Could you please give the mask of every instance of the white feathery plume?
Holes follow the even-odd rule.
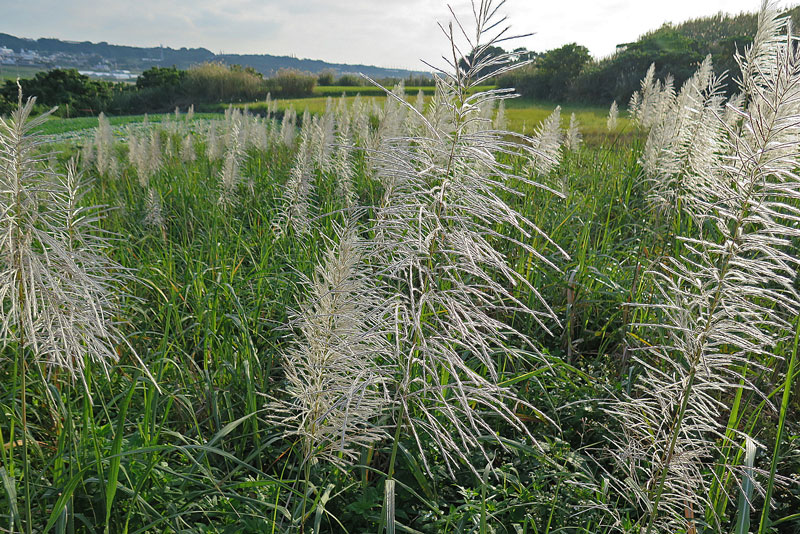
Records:
[[[206,138],[206,158],[211,162],[219,160],[222,156],[224,149],[223,143],[219,138],[217,130],[217,124],[213,121],[209,123]]]
[[[649,129],[657,122],[663,119],[663,115],[672,104],[675,97],[672,77],[668,75],[663,83],[655,78],[655,63],[651,65],[641,83],[641,89],[633,94],[629,106],[629,110],[633,123],[642,129]]]
[[[4,257],[0,274],[0,294],[4,304],[0,333],[4,344],[13,343],[28,349],[33,357],[48,368],[65,370],[72,379],[83,381],[86,362],[91,361],[107,372],[118,358],[117,346],[127,344],[118,330],[118,298],[115,294],[117,281],[125,275],[124,271],[105,254],[109,236],[98,225],[104,211],[97,207],[80,207],[80,201],[86,190],[73,160],[68,166],[66,176],[43,171],[39,164],[46,156],[36,155],[43,139],[32,132],[48,119],[48,113],[31,120],[35,98],[23,103],[20,89],[18,106],[7,119],[0,118],[0,208],[4,225],[0,240],[0,253]]]
[[[182,137],[181,144],[181,148],[180,155],[182,163],[190,163],[195,161],[197,157],[194,145],[194,141],[192,133],[188,133]]]
[[[160,156],[160,151],[157,146],[156,132],[151,132],[151,137],[146,137],[146,130],[143,131],[141,138],[134,130],[130,129],[128,137],[129,160],[136,171],[139,183],[143,188],[147,188],[149,183],[149,179],[158,169],[161,163]]]
[[[284,113],[281,124],[280,133],[280,137],[284,145],[288,147],[294,146],[294,144],[297,132],[296,123],[296,114],[294,107],[290,106]]]
[[[368,153],[386,191],[381,205],[376,208],[373,242],[387,276],[397,287],[397,305],[395,314],[396,370],[395,397],[401,405],[396,424],[408,428],[419,446],[425,468],[430,469],[422,444],[427,435],[450,470],[462,461],[472,449],[486,453],[484,437],[495,435],[493,417],[506,423],[519,432],[528,433],[512,405],[540,413],[519,399],[513,389],[503,386],[495,358],[502,354],[512,356],[511,338],[525,344],[526,338],[501,319],[515,312],[529,314],[545,329],[558,321],[544,299],[509,264],[497,244],[498,239],[555,268],[551,261],[528,243],[537,235],[559,250],[543,232],[506,202],[505,195],[521,195],[511,184],[544,187],[514,173],[511,167],[497,160],[500,154],[528,157],[541,157],[528,138],[472,123],[490,121],[479,111],[491,101],[508,96],[510,90],[495,90],[470,94],[474,87],[486,82],[485,71],[501,74],[511,69],[508,56],[490,57],[485,51],[507,39],[502,20],[495,16],[502,3],[488,0],[473,3],[477,29],[464,48],[477,51],[467,71],[458,67],[462,54],[454,36],[460,25],[442,28],[451,44],[450,72],[437,71],[437,92],[423,121],[425,134],[407,138],[382,137],[380,147]],[[515,296],[515,286],[537,296],[541,309],[531,310]],[[403,106],[406,113],[418,113],[412,106],[390,96],[387,100]]]
[[[609,132],[612,132],[616,130],[618,123],[618,116],[619,112],[616,100],[612,102],[610,107],[606,125]]]
[[[691,199],[690,214],[704,233],[698,238],[681,237],[685,253],[679,258],[669,258],[662,271],[656,273],[660,303],[650,307],[652,332],[651,346],[642,348],[637,359],[644,370],[630,395],[622,395],[610,410],[622,421],[616,456],[620,474],[615,483],[642,511],[647,532],[676,532],[694,528],[684,511],[714,513],[706,498],[711,481],[707,461],[724,459],[716,450],[721,446],[739,447],[726,436],[723,400],[741,386],[762,395],[738,370],[756,366],[764,356],[779,358],[774,349],[800,310],[800,297],[795,286],[800,262],[791,241],[800,238],[797,204],[800,200],[800,57],[796,40],[788,29],[780,39],[777,30],[790,26],[787,20],[779,16],[774,2],[763,2],[755,41],[743,56],[737,56],[742,72],[741,88],[747,99],[741,129],[730,129],[721,116],[717,118],[728,146],[723,157],[712,158],[711,167],[686,193]]]
[[[502,99],[498,104],[497,111],[494,119],[493,126],[494,130],[502,131],[507,130],[508,124],[506,116],[506,112],[505,99]]]
[[[284,189],[282,211],[276,222],[276,229],[280,234],[286,230],[285,226],[291,226],[296,235],[307,235],[311,229],[311,223],[309,213],[311,209],[311,197],[314,191],[312,156],[310,150],[311,127],[306,126],[301,129],[299,147],[295,157],[295,161]]]
[[[367,147],[371,139],[370,126],[370,120],[367,108],[360,95],[356,95],[350,108],[350,118],[351,128],[356,142],[361,146]]]
[[[145,217],[143,221],[145,225],[164,230],[164,219],[161,198],[158,192],[153,188],[149,188],[147,197]]]
[[[582,136],[580,132],[580,124],[576,117],[575,113],[571,113],[569,125],[565,135],[565,141],[564,145],[567,150],[572,151],[576,151],[582,142]]]
[[[96,167],[99,174],[104,175],[108,172],[111,165],[111,161],[115,159],[114,150],[114,142],[112,129],[110,123],[102,111],[98,117],[98,126],[95,131],[94,140],[94,154]]]
[[[686,202],[690,202],[691,194],[687,195],[687,190],[696,188],[709,170],[716,168],[718,158],[722,157],[727,147],[725,140],[725,125],[719,120],[723,113],[723,78],[714,76],[710,54],[700,66],[695,74],[685,82],[676,98],[668,100],[668,106],[652,126],[640,162],[646,179],[652,183],[650,198],[655,208],[670,214],[675,213]]]
[[[337,138],[332,159],[332,164],[333,172],[336,182],[336,189],[343,206],[347,209],[353,208],[357,198],[353,182],[355,177],[355,172],[353,168],[352,153],[353,147],[349,131],[349,122],[344,122],[337,133]]]
[[[535,172],[542,175],[547,174],[558,165],[563,137],[561,126],[561,109],[558,105],[553,112],[536,128],[533,137],[536,152],[530,161],[530,167]]]
[[[242,137],[240,127],[240,121],[235,119],[231,121],[228,134],[228,146],[225,155],[224,163],[220,172],[220,188],[218,204],[222,206],[229,206],[233,204],[237,201],[237,186],[241,182],[242,178],[240,171],[240,167],[245,153],[242,144]]]
[[[291,433],[301,438],[305,462],[313,462],[323,459],[339,464],[348,464],[358,459],[359,449],[387,436],[378,421],[391,403],[387,388],[390,374],[385,365],[386,355],[391,355],[393,348],[389,342],[391,302],[377,284],[365,261],[365,246],[352,225],[347,228],[336,228],[338,241],[330,247],[311,280],[306,281],[309,291],[306,303],[294,315],[293,323],[299,334],[286,355],[283,367],[286,375],[288,400],[272,402],[277,422]]]

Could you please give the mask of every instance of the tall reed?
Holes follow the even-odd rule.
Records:
[[[789,319],[800,313],[800,299],[794,285],[800,260],[792,251],[791,240],[800,236],[796,223],[800,190],[797,170],[800,159],[800,57],[787,20],[779,16],[774,3],[763,2],[755,42],[738,58],[742,73],[741,88],[747,105],[737,113],[742,126],[732,128],[721,113],[714,84],[710,82],[706,63],[681,94],[692,93],[695,97],[661,100],[652,118],[644,105],[639,112],[655,125],[678,114],[697,127],[677,127],[677,147],[689,142],[676,172],[668,165],[681,150],[667,149],[672,156],[656,166],[666,177],[678,172],[692,184],[680,191],[686,203],[678,206],[692,219],[700,237],[679,236],[681,254],[670,258],[654,273],[659,302],[649,308],[652,313],[642,328],[649,329],[649,344],[642,347],[638,361],[643,370],[631,395],[622,395],[610,411],[622,421],[616,455],[620,471],[616,482],[642,512],[641,523],[646,532],[697,529],[693,517],[707,515],[718,530],[721,524],[708,497],[711,480],[705,466],[709,460],[737,474],[720,448],[740,447],[724,423],[727,396],[742,387],[758,392],[744,372],[779,357],[774,348],[792,329]],[[651,95],[657,82],[645,79]],[[691,162],[702,154],[702,165]],[[690,135],[711,129],[709,135]],[[669,197],[660,199],[674,206]]]

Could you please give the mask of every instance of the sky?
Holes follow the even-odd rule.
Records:
[[[448,51],[448,44],[436,22],[446,26],[451,17],[445,0],[26,0],[0,0],[0,31],[21,37],[43,37],[139,46],[204,47],[216,53],[262,53],[323,60],[328,62],[375,65],[383,67],[427,70],[421,59],[441,66],[440,56]],[[676,22],[720,12],[736,13],[757,10],[760,0],[507,0],[499,11],[508,16],[512,34],[535,34],[504,45],[508,49],[523,46],[531,50],[543,51],[573,42],[586,46],[596,58],[611,55],[617,44],[628,42],[668,21]],[[472,20],[469,0],[448,0],[463,24]]]

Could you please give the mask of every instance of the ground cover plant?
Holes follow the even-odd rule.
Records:
[[[511,38],[499,1],[473,2],[474,20],[441,25],[448,45],[434,95],[407,94],[401,84],[380,100],[363,97],[328,98],[313,112],[267,100],[257,114],[236,106],[214,116],[181,111],[149,118],[95,118],[73,138],[59,137],[58,123],[32,114],[35,103],[19,95],[15,112],[0,122],[0,179],[3,318],[0,377],[0,529],[11,532],[685,532],[796,532],[800,527],[799,316],[800,177],[800,58],[795,38],[773,3],[763,3],[753,45],[737,55],[740,73],[728,80],[715,76],[710,58],[680,87],[647,71],[632,102],[607,109],[585,108],[556,107],[513,129],[514,91],[484,87],[484,72],[502,73],[519,65],[517,58],[488,52]],[[738,96],[726,97],[725,84],[735,84]]]

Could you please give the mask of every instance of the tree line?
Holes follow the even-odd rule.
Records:
[[[0,90],[0,114],[8,114],[17,104],[19,82],[25,97],[34,96],[41,107],[59,106],[57,114],[66,117],[96,115],[102,112],[113,114],[127,114],[170,111],[176,107],[233,102],[248,102],[265,98],[270,93],[277,98],[310,96],[317,82],[317,76],[292,70],[284,70],[269,78],[265,78],[253,68],[208,61],[184,71],[174,67],[153,67],[143,72],[134,84],[91,79],[74,69],[56,69],[38,73],[31,79],[7,80]]]
[[[634,42],[618,45],[617,51],[611,56],[597,60],[593,59],[586,47],[573,43],[543,53],[531,52],[521,49],[513,51],[521,60],[529,61],[528,65],[499,78],[498,83],[501,87],[513,87],[525,97],[561,102],[568,101],[607,104],[612,101],[627,103],[634,91],[638,90],[640,81],[652,63],[656,66],[655,76],[662,79],[671,74],[678,86],[692,75],[701,61],[710,53],[716,75],[728,74],[727,93],[736,92],[735,76],[739,69],[733,59],[737,50],[742,51],[752,43],[757,23],[756,14],[744,13],[732,16],[722,14],[691,20],[677,25],[667,24],[644,35]],[[786,12],[793,20],[795,28],[800,22],[800,5]]]

